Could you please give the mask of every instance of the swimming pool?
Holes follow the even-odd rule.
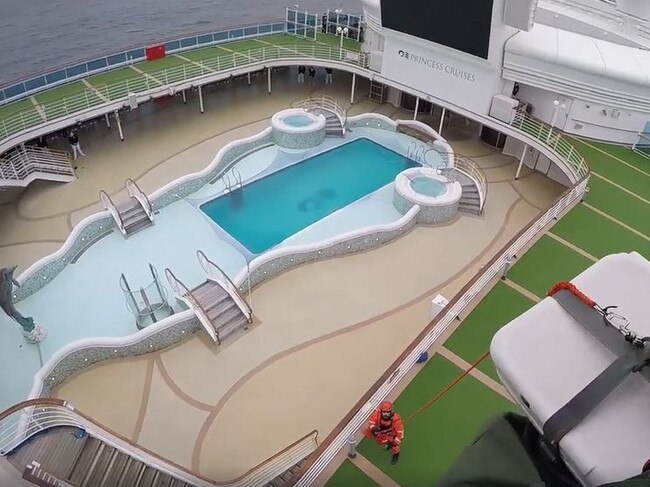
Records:
[[[306,116],[302,115],[291,115],[284,118],[283,120],[286,125],[293,127],[303,127],[311,125],[314,123],[312,119]]]
[[[406,168],[418,166],[414,161],[366,138],[360,138],[305,160],[250,183],[239,190],[225,195],[200,205],[200,209],[211,219],[254,254],[259,254],[319,220],[393,181],[397,174]]]
[[[428,196],[436,197],[442,195],[445,191],[445,184],[437,180],[429,178],[423,177],[418,177],[411,180],[411,186],[415,192]]]

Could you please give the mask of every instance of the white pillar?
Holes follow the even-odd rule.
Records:
[[[418,97],[416,97],[416,101],[414,113],[413,119],[414,121],[417,120],[417,114],[418,114],[420,98]]]
[[[183,103],[187,103],[186,95],[186,91],[184,90],[182,90],[182,95]]]
[[[116,109],[114,113],[115,114],[115,118],[117,123],[118,131],[121,142],[122,141],[124,140],[124,136],[120,118],[119,115],[119,113]]]
[[[268,93],[271,94],[271,67],[268,67],[267,70],[267,77],[268,89]]]
[[[528,147],[528,145],[524,144],[524,146],[520,159],[518,167],[516,172],[515,179],[516,180],[518,180],[523,164],[524,160]]]
[[[105,115],[105,120],[108,128],[110,129],[111,127],[109,115],[107,112]]]
[[[251,83],[251,76],[250,72],[248,73],[247,74],[247,83],[250,87]]]
[[[438,134],[441,135],[442,135],[442,131],[444,120],[446,113],[446,109],[444,106],[442,109],[442,113],[439,126]]]
[[[202,92],[202,86],[199,86],[198,88],[199,100],[200,109],[200,113],[204,113],[204,108]]]
[[[350,103],[351,105],[354,104],[355,85],[356,83],[356,75],[357,74],[353,73],[352,78],[351,92]]]

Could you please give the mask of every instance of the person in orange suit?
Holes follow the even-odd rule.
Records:
[[[372,412],[368,420],[364,433],[365,436],[373,439],[380,445],[391,451],[393,455],[391,462],[393,465],[397,463],[400,455],[400,448],[404,435],[404,430],[402,420],[399,414],[394,412],[392,402],[385,401],[380,404],[379,408]]]

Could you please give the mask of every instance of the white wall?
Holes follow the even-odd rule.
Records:
[[[528,147],[524,155],[523,162],[525,166],[533,169],[545,175],[549,178],[567,187],[571,186],[571,182],[564,172],[547,157],[539,152],[535,148]],[[504,155],[508,155],[514,157],[518,160],[521,158],[525,143],[512,137],[507,137],[502,151]]]
[[[589,138],[605,140],[618,143],[631,144],[636,141],[638,132],[643,129],[650,116],[644,113],[586,101],[578,99],[574,99],[549,91],[538,88],[520,84],[520,89],[516,98],[534,105],[533,116],[547,123],[551,123],[554,109],[553,101],[557,100],[567,108],[563,110],[559,109],[556,119],[555,126],[568,133]],[[620,113],[618,117],[612,116],[616,109]],[[607,115],[603,115],[603,110],[607,110]]]
[[[428,41],[384,28],[385,42],[381,74],[390,79],[445,100],[481,115],[488,115],[492,97],[496,94],[501,93],[504,81],[501,77],[501,70],[505,41],[518,31],[503,24],[504,0],[494,0],[493,13],[488,60],[474,56]]]

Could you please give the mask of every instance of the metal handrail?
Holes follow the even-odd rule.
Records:
[[[305,99],[294,102],[291,106],[297,108],[303,108],[307,110],[317,108],[321,108],[329,111],[335,114],[339,120],[344,129],[347,119],[347,111],[341,106],[336,98],[330,95],[324,94],[320,94],[311,96]]]
[[[6,456],[34,435],[53,427],[68,426],[82,428],[101,441],[133,457],[151,467],[196,486],[201,487],[213,487],[213,483],[139,445],[99,424],[89,417],[78,411],[66,401],[50,398],[38,398],[19,403],[0,413],[0,456]]]
[[[366,421],[369,413],[378,406],[415,365],[421,353],[429,349],[432,345],[476,299],[482,296],[485,288],[503,273],[504,267],[510,264],[515,257],[552,222],[565,211],[581,199],[586,191],[589,176],[586,175],[559,198],[538,218],[530,223],[513,237],[502,249],[500,253],[494,256],[454,297],[386,371],[345,417],[297,474],[298,480],[288,485],[303,487],[310,486],[327,465],[346,444],[348,440]]]
[[[480,203],[479,212],[482,213],[486,202],[488,189],[487,177],[481,168],[475,162],[468,158],[463,156],[455,154],[454,168],[462,172],[476,183],[479,193]]]
[[[127,101],[130,93],[141,95],[165,91],[177,84],[236,68],[260,63],[271,60],[304,58],[334,61],[346,64],[350,64],[364,68],[368,66],[368,56],[364,53],[336,47],[313,45],[290,45],[281,46],[272,45],[250,50],[245,53],[234,52],[230,55],[224,55],[202,60],[200,64],[189,62],[170,68],[166,68],[148,73],[147,77],[135,75],[131,78],[99,86],[81,93],[19,111],[3,118],[0,122],[0,138],[4,138],[26,129],[71,115],[90,108],[95,108],[121,101]],[[336,103],[337,115],[345,117],[345,111]]]
[[[99,195],[100,195],[100,199],[105,209],[108,210],[111,215],[114,219],[120,230],[122,234],[126,235],[126,230],[123,221],[119,212],[108,194],[104,190],[100,190]]]
[[[64,151],[53,149],[44,149],[33,147],[25,147],[17,150],[8,156],[0,159],[0,179],[13,180],[21,180],[36,172],[70,176],[75,177],[74,169],[70,165],[68,153]]]
[[[125,180],[125,186],[130,197],[134,198],[140,203],[150,220],[153,221],[153,208],[151,203],[148,197],[131,178]]]
[[[208,258],[202,250],[197,250],[197,258],[201,266],[210,280],[221,283],[225,290],[231,295],[246,317],[249,323],[252,322],[252,309],[239,293],[237,288],[225,272],[215,263]],[[225,282],[222,284],[219,280],[220,275],[221,276],[225,277]],[[230,289],[225,289],[226,286]],[[219,273],[216,276],[215,273]]]
[[[523,110],[518,110],[510,125],[520,130],[526,134],[536,139],[558,154],[575,172],[579,179],[589,174],[589,168],[584,158],[576,148],[566,139],[561,131],[529,115]]]
[[[221,344],[218,332],[217,332],[204,311],[192,293],[173,273],[169,268],[165,268],[165,275],[170,285],[178,297],[189,305],[192,310],[197,316],[199,320],[212,339],[220,345]]]

